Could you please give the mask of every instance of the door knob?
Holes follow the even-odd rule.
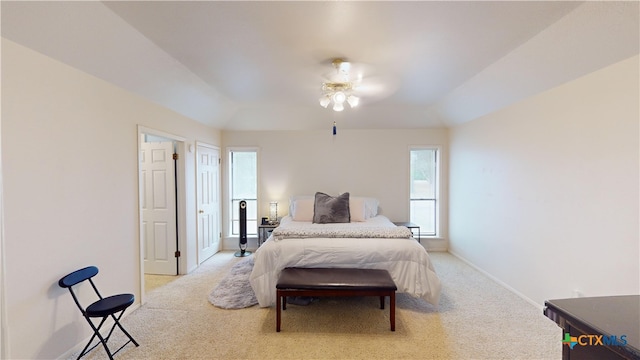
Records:
[[[201,213],[204,213],[204,210],[200,210],[197,212]]]

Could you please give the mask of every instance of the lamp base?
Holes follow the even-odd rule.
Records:
[[[242,251],[238,251],[233,255],[236,257],[245,257],[251,255],[251,252],[249,251],[240,250]]]

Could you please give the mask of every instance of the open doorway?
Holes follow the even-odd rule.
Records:
[[[139,164],[139,220],[141,297],[143,302],[145,292],[176,278],[181,268],[181,249],[184,245],[184,232],[179,225],[184,223],[184,201],[177,195],[183,192],[179,190],[184,187],[184,169],[181,152],[184,147],[184,139],[156,130],[139,127],[138,132],[139,144],[138,148]]]

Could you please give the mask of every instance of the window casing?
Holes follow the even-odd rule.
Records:
[[[439,199],[439,149],[432,147],[412,147],[410,150],[410,222],[420,226],[420,232],[421,236],[438,236]]]
[[[247,236],[257,236],[257,195],[258,181],[257,174],[258,154],[257,149],[229,149],[229,190],[230,222],[229,227],[231,236],[238,236],[240,227],[240,215],[239,204],[241,200],[245,200],[247,204],[246,210],[247,222]]]

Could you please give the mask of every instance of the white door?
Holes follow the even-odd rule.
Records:
[[[146,274],[177,275],[177,259],[175,255],[177,248],[177,231],[175,177],[175,161],[173,160],[174,146],[173,142],[141,142],[141,185],[142,235],[144,242],[144,269]]]
[[[198,222],[197,226],[198,248],[198,263],[200,264],[220,250],[220,197],[219,150],[215,148],[199,144],[197,147],[197,159],[196,163],[197,169],[197,213]]]

